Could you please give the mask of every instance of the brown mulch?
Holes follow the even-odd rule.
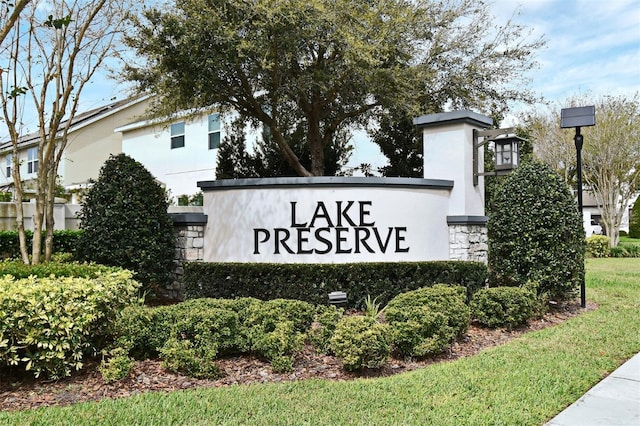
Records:
[[[272,373],[268,363],[255,357],[247,356],[230,357],[218,361],[224,377],[217,380],[196,379],[169,372],[163,369],[159,360],[138,361],[127,378],[112,384],[106,384],[97,369],[98,361],[88,362],[85,368],[69,377],[55,382],[22,377],[0,377],[0,410],[21,410],[47,406],[64,405],[107,398],[120,398],[151,391],[169,391],[207,387],[221,387],[230,385],[300,380],[312,378],[331,380],[348,380],[360,377],[382,377],[413,370],[435,363],[473,355],[486,348],[505,343],[525,333],[558,324],[585,311],[580,308],[580,302],[575,302],[555,307],[541,319],[533,320],[526,326],[514,330],[496,329],[487,329],[472,325],[465,336],[454,343],[450,350],[437,356],[422,360],[409,360],[391,359],[386,366],[379,370],[372,370],[357,374],[345,372],[335,357],[316,354],[307,346],[296,359],[293,373],[283,374]],[[586,310],[596,309],[595,304],[588,304]]]

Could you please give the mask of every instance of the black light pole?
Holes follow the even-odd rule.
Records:
[[[581,134],[581,129],[579,126],[575,128],[575,132],[574,141],[576,149],[577,155],[577,184],[578,192],[577,190],[578,204],[578,209],[582,217],[583,209],[583,205],[582,182],[582,158],[581,154],[583,143],[583,137]]]
[[[575,134],[574,139],[577,155],[577,185],[578,207],[581,219],[584,221],[583,210],[582,184],[582,163],[581,152],[583,144],[583,137],[581,134],[581,127],[586,126],[595,126],[595,106],[587,106],[585,107],[568,108],[561,110],[561,128],[568,128],[575,127]],[[580,290],[581,294],[581,307],[586,309],[586,293],[584,275],[581,280]]]

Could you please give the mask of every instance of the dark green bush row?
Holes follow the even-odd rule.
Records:
[[[76,256],[76,248],[82,231],[72,230],[54,230],[53,249],[54,253],[70,253]],[[20,257],[20,249],[18,235],[18,231],[0,231],[0,258],[4,259]],[[25,231],[27,239],[27,248],[30,255],[32,248],[32,231]]]
[[[189,263],[185,265],[184,285],[186,299],[206,297],[219,298],[256,297],[264,300],[280,298],[301,300],[314,304],[323,305],[327,303],[329,292],[340,290],[347,293],[349,306],[362,307],[364,295],[375,295],[383,305],[398,294],[438,283],[461,285],[466,288],[467,299],[475,292],[484,287],[487,274],[486,266],[480,262],[436,261],[431,262],[373,263],[341,264],[250,264],[228,263]]]
[[[19,260],[4,260],[0,262],[0,276],[5,275],[11,275],[15,278],[26,278],[30,276],[34,276],[42,278],[51,276],[62,277],[78,277],[89,278],[108,273],[117,272],[122,268],[111,267],[97,264],[73,262],[66,263],[52,262],[48,262],[35,265],[27,265]]]

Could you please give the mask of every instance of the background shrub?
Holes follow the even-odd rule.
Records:
[[[629,232],[628,236],[632,238],[640,239],[640,197],[638,197],[635,202],[631,210],[629,220]]]
[[[449,286],[440,284],[400,294],[390,301],[386,307],[384,313],[385,320],[389,323],[394,337],[394,347],[401,355],[421,357],[443,351],[450,345],[457,336],[462,334],[467,330],[470,320],[470,311],[465,302],[465,289],[459,286]]]
[[[120,271],[88,278],[57,277],[13,279],[9,274],[0,278],[0,370],[13,367],[30,371],[37,377],[44,375],[52,379],[69,375],[72,369],[81,369],[84,357],[96,355],[106,344],[106,337],[111,334],[110,326],[124,307],[136,303],[139,284],[131,279],[130,271]]]
[[[525,324],[533,315],[536,302],[536,294],[528,288],[514,287],[495,287],[481,290],[474,294],[473,298],[470,304],[472,317],[485,326],[493,328],[501,327],[512,328]]]
[[[331,350],[342,362],[344,368],[348,371],[356,371],[365,368],[379,368],[385,365],[391,351],[391,342],[389,326],[378,322],[373,318],[364,316],[345,316],[338,323],[334,335],[330,341]]]
[[[349,306],[360,306],[365,295],[369,294],[377,296],[377,302],[385,304],[397,294],[438,283],[455,284],[466,288],[468,299],[476,291],[484,287],[487,276],[486,264],[476,262],[445,261],[429,262],[370,263],[338,264],[270,264],[215,263],[197,262],[187,263],[184,268],[184,281],[185,295],[186,299],[205,297],[223,298],[254,297],[265,300],[274,299],[296,299],[319,305],[327,305],[328,293],[339,290],[347,293]]]
[[[506,177],[495,196],[487,227],[489,250],[489,278],[491,286],[519,286],[529,281],[540,283],[539,292],[548,294],[551,299],[566,300],[574,296],[584,277],[585,236],[582,219],[573,196],[561,177],[545,164],[533,160],[523,164]]]
[[[610,250],[610,238],[607,236],[597,235],[593,235],[586,238],[586,250],[587,254],[593,257],[599,258],[608,257]]]
[[[60,277],[80,277],[89,278],[101,275],[118,272],[122,270],[121,268],[89,263],[70,262],[66,263],[54,262],[49,262],[33,265],[26,265],[20,260],[4,260],[0,262],[0,275],[11,275],[15,278],[26,278],[30,276],[43,277],[55,276]]]
[[[53,240],[53,254],[66,253],[71,253],[75,258],[78,242],[82,231],[76,230],[55,230]],[[20,258],[20,251],[18,235],[18,231],[0,231],[0,259],[7,259]],[[27,252],[32,253],[32,238],[33,232],[27,229],[25,232],[27,240]]]
[[[158,285],[163,286],[168,283],[173,264],[175,245],[172,220],[167,212],[168,202],[165,192],[143,165],[124,154],[109,157],[102,168],[98,179],[88,191],[82,208],[79,214],[82,232],[78,242],[78,254],[82,259],[108,265],[118,266],[135,271],[135,278],[143,284],[146,291],[154,291]]]

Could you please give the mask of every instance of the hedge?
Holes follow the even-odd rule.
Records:
[[[313,304],[324,305],[328,303],[328,293],[334,291],[343,291],[347,293],[349,306],[361,306],[366,295],[376,295],[380,304],[385,304],[398,294],[438,283],[461,285],[466,288],[467,300],[474,293],[485,286],[487,271],[485,264],[477,262],[447,261],[426,262],[372,263],[334,264],[264,264],[216,263],[192,262],[184,265],[184,290],[186,299],[206,297],[231,299],[241,297],[253,297],[264,300],[277,299],[293,299],[305,301]]]
[[[53,253],[69,253],[76,254],[77,242],[82,231],[74,230],[54,230],[53,249]],[[20,257],[20,251],[19,240],[17,231],[0,231],[0,258],[4,259]],[[33,232],[29,230],[25,231],[27,242],[27,249],[29,254],[31,254],[32,248],[32,242]],[[43,234],[43,250],[44,248],[44,232]]]

